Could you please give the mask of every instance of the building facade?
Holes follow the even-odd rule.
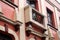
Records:
[[[59,26],[60,22],[60,13],[59,15],[60,11],[60,3],[56,0],[0,0],[0,39],[3,40],[60,40],[60,36],[59,35],[60,31],[59,33],[60,29],[59,31],[60,26],[59,28],[60,24]]]

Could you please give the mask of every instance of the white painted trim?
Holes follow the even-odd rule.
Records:
[[[5,31],[5,28],[4,27],[0,25],[0,30]]]
[[[2,12],[2,9],[0,4],[0,12]]]
[[[19,40],[17,35],[14,31],[9,28],[8,29],[8,33],[12,34],[14,36],[15,40]]]

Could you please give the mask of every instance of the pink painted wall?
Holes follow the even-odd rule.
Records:
[[[26,40],[30,40],[28,39],[36,37],[37,40],[43,40],[42,37],[40,37],[31,33],[29,37],[26,36]],[[32,29],[38,32],[43,33],[43,30],[39,28],[37,27],[39,26],[37,26],[33,24],[32,27],[34,28]],[[29,24],[26,24],[26,28],[28,25]],[[26,32],[26,34],[27,34],[27,33]]]
[[[15,10],[13,8],[6,4],[0,1],[0,7],[1,5],[3,15],[8,18],[12,20],[14,20],[14,18]]]
[[[0,5],[2,9],[2,12],[5,17],[9,19],[14,20],[15,16],[15,9],[4,3],[0,1]],[[12,29],[18,36],[20,40],[20,31],[17,31],[16,33],[14,26],[8,23],[1,20],[0,21],[0,25],[4,26],[4,24],[7,24],[8,26],[8,28]]]
[[[53,34],[54,40],[58,40],[58,38],[57,31],[51,29],[51,33]]]
[[[17,31],[15,31],[15,27],[12,25],[6,22],[0,20],[0,25],[4,27],[4,24],[7,24],[8,28],[12,29],[18,36],[19,40],[20,38],[20,31],[15,32]]]
[[[36,37],[36,40],[42,40],[42,38],[37,36],[33,34],[30,34],[30,36],[25,38],[27,39],[25,40],[30,40],[28,39]]]

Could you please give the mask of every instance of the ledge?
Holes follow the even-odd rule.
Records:
[[[56,31],[58,31],[58,29],[53,26],[49,24],[46,25],[51,26],[50,28]]]
[[[23,23],[19,21],[13,21],[7,18],[2,15],[0,15],[0,20],[3,21],[4,21],[10,24],[15,25],[21,25]]]
[[[18,21],[14,21],[7,18],[2,15],[0,15],[0,21],[3,21],[8,23],[14,26],[16,32],[17,30],[18,32],[20,25],[21,27],[22,22]]]
[[[33,29],[33,28],[28,27],[27,26],[26,31],[29,30],[31,31],[31,33],[40,37],[46,37],[47,35],[43,33],[43,34],[34,30]]]

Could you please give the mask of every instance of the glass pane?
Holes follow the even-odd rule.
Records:
[[[33,13],[32,16],[33,19],[36,20],[36,13]]]
[[[35,1],[33,1],[27,0],[27,3],[33,7],[35,8]]]
[[[51,13],[49,9],[47,13],[48,19],[48,24],[52,25],[52,11]]]
[[[44,17],[37,12],[33,10],[32,13],[32,19],[42,24],[43,24],[43,21]]]

